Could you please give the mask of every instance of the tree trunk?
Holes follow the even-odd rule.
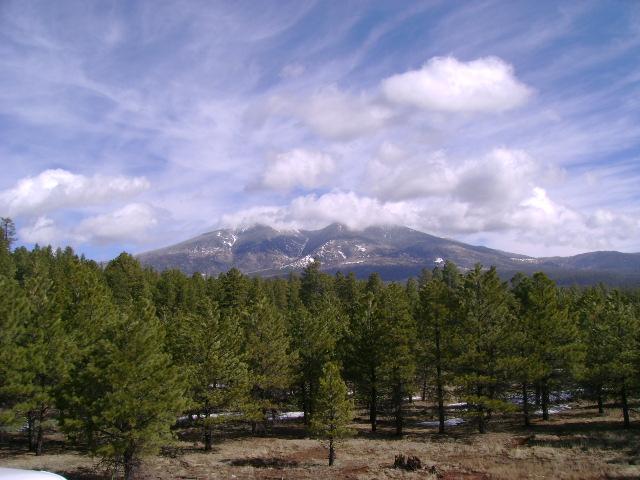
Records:
[[[603,399],[602,387],[598,387],[597,398],[598,410],[598,414],[603,416],[604,412]]]
[[[440,332],[439,328],[436,328],[435,335],[436,357],[436,379],[439,425],[439,433],[441,434],[445,433],[445,422],[444,399],[444,392],[442,375],[440,341]]]
[[[623,412],[624,428],[629,428],[630,426],[629,409],[628,403],[626,386],[623,386],[621,392],[622,408]]]
[[[333,466],[334,464],[335,456],[335,452],[334,441],[333,437],[329,437],[329,466]]]
[[[303,394],[303,408],[304,422],[305,426],[309,426],[310,414],[309,416],[310,411],[309,404],[309,395],[307,389],[306,382],[303,382],[302,386]]]
[[[529,408],[528,403],[528,396],[527,383],[523,381],[522,388],[523,413],[524,421],[524,425],[528,427],[530,426]]]
[[[31,452],[35,450],[34,433],[34,417],[33,412],[29,411],[27,414],[27,418],[28,440],[28,450]]]
[[[421,399],[423,402],[426,401],[426,397],[427,385],[426,372],[425,374],[425,378],[424,378],[422,386]]]
[[[135,476],[137,464],[137,459],[135,458],[133,449],[129,447],[124,453],[123,458],[124,480],[134,480]]]
[[[35,451],[35,455],[38,456],[42,455],[43,449],[43,432],[42,419],[39,419],[38,423],[36,439]]]
[[[543,419],[543,420],[548,421],[549,419],[549,394],[548,385],[545,383],[542,387],[541,392]]]
[[[535,406],[538,408],[542,407],[541,406],[541,388],[539,384],[536,384],[535,387]]]
[[[403,432],[403,425],[404,421],[403,414],[403,399],[404,395],[402,383],[397,383],[394,388],[395,417],[396,429],[396,435],[401,436]]]
[[[371,431],[376,433],[377,427],[377,392],[375,387],[372,387],[370,393],[370,415]]]
[[[204,429],[204,450],[207,451],[211,451],[212,449],[212,429],[211,425],[207,422],[205,422]]]
[[[478,429],[479,433],[482,434],[486,433],[485,410],[484,406],[482,404],[478,404],[476,408],[477,409]],[[482,387],[477,387],[477,396],[479,400],[482,396]]]

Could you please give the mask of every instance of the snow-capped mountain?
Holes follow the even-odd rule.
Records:
[[[402,226],[388,226],[372,227],[362,230],[352,230],[341,224],[332,224],[320,230],[278,230],[262,225],[241,229],[223,229],[210,232],[172,246],[137,255],[142,262],[159,270],[175,268],[187,273],[198,272],[214,276],[233,267],[251,275],[272,276],[285,275],[292,271],[300,271],[315,259],[320,260],[323,270],[331,272],[341,271],[345,273],[352,271],[361,278],[377,271],[385,280],[399,280],[418,275],[423,268],[431,269],[450,259],[463,269],[472,268],[477,262],[487,266],[495,265],[506,279],[519,271],[527,273],[542,270],[562,283],[588,284],[600,281],[615,284],[640,284],[640,254],[626,254],[618,252],[596,252],[570,257],[535,258],[437,237]]]

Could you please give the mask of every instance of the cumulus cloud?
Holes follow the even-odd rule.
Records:
[[[299,187],[310,189],[316,188],[326,184],[330,180],[336,169],[336,164],[333,158],[325,153],[301,149],[295,149],[290,151],[278,154],[269,159],[260,180],[260,186],[269,189],[287,191]]]
[[[395,201],[386,201],[352,192],[333,191],[322,195],[308,195],[296,197],[287,205],[253,207],[222,217],[222,225],[235,228],[249,226],[257,223],[270,225],[278,229],[321,228],[332,222],[340,222],[354,229],[362,229],[370,226],[395,224],[408,226],[426,232],[443,236],[472,235],[482,231],[485,235],[500,234],[503,240],[509,237],[512,245],[520,241],[555,246],[562,245],[585,249],[606,248],[615,238],[628,239],[640,233],[640,223],[636,218],[607,211],[600,211],[590,215],[585,215],[565,205],[554,202],[542,187],[533,187],[521,196],[521,200],[505,204],[499,208],[494,208],[492,203],[483,205],[454,198],[441,196]]]
[[[59,209],[64,208],[84,207],[88,205],[95,205],[127,198],[149,188],[149,182],[143,177],[108,176],[100,175],[89,177],[60,169],[50,169],[42,172],[36,176],[24,178],[18,181],[14,187],[0,192],[0,208],[7,216],[34,215],[39,215]]]
[[[333,222],[339,222],[356,229],[379,224],[414,223],[415,215],[410,205],[403,202],[391,202],[383,203],[376,199],[364,196],[360,196],[353,192],[334,191],[319,196],[314,194],[297,197],[288,205],[282,206],[274,206],[254,207],[231,214],[223,216],[221,224],[232,227],[241,227],[261,223],[284,229],[301,228],[319,228]]]
[[[335,85],[319,89],[305,96],[284,94],[271,98],[268,109],[270,113],[296,118],[318,135],[333,140],[350,140],[377,132],[384,127],[395,125],[413,110],[435,113],[448,113],[501,112],[523,105],[534,91],[516,78],[513,67],[497,57],[485,57],[467,62],[460,61],[453,57],[433,57],[422,68],[391,76],[381,81],[379,85],[358,93],[341,90]]]
[[[376,158],[369,163],[367,183],[375,196],[383,200],[402,200],[427,197],[447,197],[452,200],[499,209],[503,205],[512,205],[522,200],[533,187],[532,179],[540,169],[534,160],[525,151],[502,148],[497,148],[477,158],[459,161],[447,157],[445,152],[410,154],[403,151],[400,147],[390,144],[384,144]]]
[[[497,57],[486,57],[467,62],[462,62],[452,57],[433,57],[422,68],[391,76],[382,82],[381,89],[385,98],[393,104],[409,106],[431,111],[450,112],[500,112],[520,106],[529,98],[533,91],[515,77],[513,67]]]
[[[273,113],[285,115],[292,115],[300,120],[312,130],[321,136],[335,140],[351,140],[364,134],[368,134],[376,131],[382,127],[393,117],[394,113],[389,107],[378,102],[370,95],[365,93],[355,94],[341,91],[336,86],[332,86],[318,90],[306,98],[280,96],[271,100],[270,109]]]
[[[148,232],[158,224],[157,213],[155,209],[147,204],[137,203],[132,203],[112,212],[89,217],[80,222],[75,231],[76,235],[85,243],[89,242],[103,244],[119,242],[127,242],[140,243],[146,240]]]
[[[58,246],[66,243],[79,244],[95,244],[142,243],[149,240],[149,234],[159,223],[157,210],[149,205],[141,203],[132,203],[114,211],[87,217],[74,226],[66,228],[57,224],[54,220],[46,216],[40,216],[32,224],[22,227],[19,231],[20,238],[25,242]]]

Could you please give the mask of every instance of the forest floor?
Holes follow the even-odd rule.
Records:
[[[370,433],[364,416],[353,425],[356,435],[338,445],[336,465],[327,467],[327,450],[319,441],[306,438],[301,420],[287,420],[274,425],[265,436],[252,437],[247,426],[228,427],[219,432],[212,452],[203,452],[197,430],[184,429],[178,430],[175,444],[164,449],[162,454],[146,459],[140,470],[140,479],[199,479],[375,479],[382,478],[463,480],[514,479],[525,478],[544,479],[640,479],[640,418],[632,416],[632,429],[624,430],[620,409],[608,408],[603,416],[599,416],[593,405],[573,403],[570,409],[554,414],[547,423],[536,417],[530,429],[520,426],[521,419],[517,415],[494,418],[488,425],[490,433],[478,434],[471,419],[459,425],[449,427],[445,435],[437,435],[437,427],[420,425],[426,420],[433,420],[433,412],[420,401],[411,405],[404,437],[400,439],[393,436],[393,424],[384,417],[376,434]],[[7,437],[0,445],[0,466],[55,471],[70,480],[101,480],[109,477],[94,458],[83,452],[65,446],[62,436],[53,433],[47,439],[45,455],[38,457],[26,452],[24,441],[7,443]],[[396,454],[417,456],[423,464],[423,470],[410,472],[392,468]],[[452,409],[449,417],[460,417],[462,412]]]

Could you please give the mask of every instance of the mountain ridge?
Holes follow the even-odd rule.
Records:
[[[159,270],[178,269],[188,274],[197,272],[214,276],[235,267],[246,274],[269,277],[286,275],[290,272],[300,271],[314,259],[320,260],[323,270],[330,272],[353,272],[361,278],[375,271],[385,280],[401,280],[418,275],[423,268],[431,269],[447,260],[454,261],[462,270],[472,268],[476,263],[496,267],[504,279],[518,272],[529,274],[535,271],[544,271],[560,283],[586,285],[601,282],[619,285],[640,285],[640,253],[625,253],[613,251],[589,252],[567,257],[536,257],[468,244],[455,240],[435,236],[407,227],[396,225],[371,226],[361,230],[351,229],[344,224],[333,223],[316,230],[293,229],[281,230],[262,224],[241,228],[226,228],[210,231],[170,246],[136,255],[140,261]]]

